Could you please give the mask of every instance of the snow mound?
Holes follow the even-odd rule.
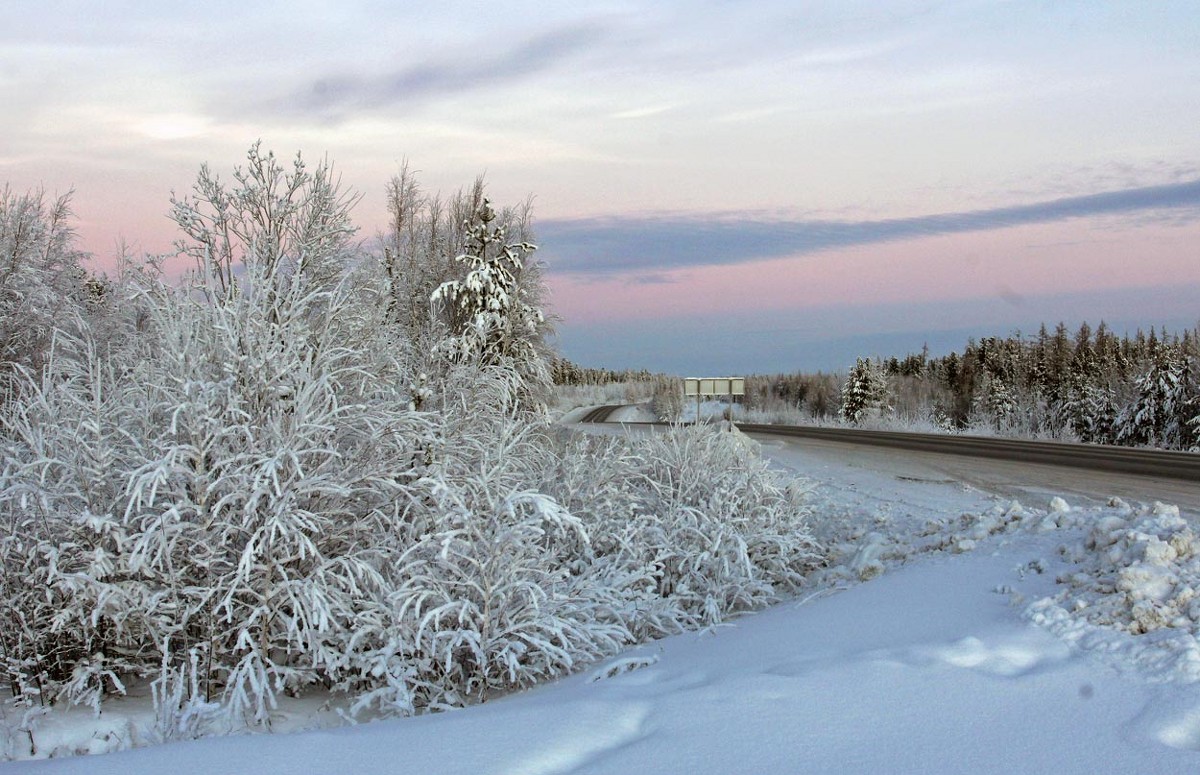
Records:
[[[1052,516],[1041,510],[1026,508],[1016,501],[998,503],[985,510],[946,516],[930,514],[921,525],[897,524],[886,514],[876,514],[870,523],[857,515],[850,515],[840,521],[827,519],[824,526],[828,533],[818,530],[818,538],[829,546],[829,566],[819,577],[818,585],[868,581],[919,556],[941,552],[960,554],[976,550],[979,545],[993,536],[1001,536],[1023,530],[1040,530],[1048,522],[1057,529]]]
[[[1176,506],[1159,503],[1136,512],[1114,499],[1107,513],[1081,526],[1078,539],[1061,547],[1060,553],[1071,565],[1057,579],[1059,590],[1055,595],[1036,601],[1025,611],[1028,618],[1085,648],[1122,655],[1126,659],[1167,679],[1200,681],[1200,538]]]

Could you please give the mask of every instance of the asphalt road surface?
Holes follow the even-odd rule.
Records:
[[[745,433],[761,433],[864,445],[891,447],[898,450],[942,453],[1030,463],[1037,463],[1122,474],[1144,475],[1162,479],[1179,479],[1200,488],[1200,454],[1087,444],[1019,440],[1005,438],[894,432],[851,429],[738,424]]]
[[[893,476],[899,488],[907,481],[915,483],[957,483],[981,491],[1031,504],[1043,503],[1054,495],[1062,495],[1072,501],[1081,500],[1102,503],[1114,495],[1132,503],[1149,504],[1156,501],[1177,505],[1187,514],[1200,515],[1200,483],[1181,479],[1139,474],[1101,471],[1015,459],[998,459],[954,453],[949,454],[771,433],[750,433],[752,437],[769,446],[779,445],[790,452],[789,457],[801,470],[818,474],[826,468],[839,469],[851,467]]]

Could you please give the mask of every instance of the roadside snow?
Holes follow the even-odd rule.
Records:
[[[649,423],[659,421],[648,403],[623,406],[612,413],[609,417],[609,422],[618,423]]]
[[[1180,772],[1200,771],[1200,543],[1193,532],[1197,516],[1167,505],[1123,499],[1117,493],[1047,494],[1033,486],[1017,500],[958,480],[902,452],[868,467],[853,458],[816,457],[794,445],[768,440],[764,451],[806,491],[832,559],[806,597],[701,633],[680,635],[629,651],[562,681],[461,711],[286,735],[249,735],[163,745],[101,756],[5,764],[5,772],[122,773],[196,772],[679,773],[776,772]],[[123,728],[106,704],[104,716],[74,730],[83,751],[104,725]]]
[[[609,414],[608,423],[651,423],[659,421],[648,403],[623,405]],[[599,408],[600,404],[572,408],[561,416],[557,421],[560,425],[567,425],[579,423],[586,414],[595,409]]]
[[[1035,602],[1027,611],[1029,618],[1077,647],[1100,653],[1116,666],[1131,666],[1159,681],[1193,683],[1200,681],[1200,543],[1194,531],[1195,523],[1183,519],[1177,507],[1157,503],[1137,511],[1115,498],[1112,510],[1099,519],[1070,519],[1071,539],[1057,549],[1069,565],[1060,575],[1058,593]]]
[[[730,404],[728,400],[710,399],[699,403],[699,415],[702,420],[713,420],[728,419],[728,414],[730,410]],[[680,422],[695,422],[697,417],[697,404],[693,399],[684,402],[679,418]],[[736,402],[732,403],[735,422],[741,422],[745,417],[746,413],[742,404]]]

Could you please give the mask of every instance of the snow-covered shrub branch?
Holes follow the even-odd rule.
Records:
[[[233,170],[234,188],[227,188],[205,163],[189,196],[171,198],[171,216],[185,236],[177,242],[178,253],[192,257],[200,271],[212,277],[211,289],[222,294],[234,293],[239,267],[261,263],[268,274],[274,273],[280,263],[290,264],[290,269],[309,276],[313,284],[326,286],[337,281],[351,252],[349,242],[356,230],[349,215],[359,196],[343,191],[328,159],[310,169],[299,153],[288,171],[279,162],[273,152],[262,153],[260,141],[249,149],[246,165]]]
[[[597,577],[603,586],[619,589],[634,603],[623,618],[639,639],[716,623],[732,614],[768,605],[803,585],[805,575],[820,562],[820,552],[807,526],[808,513],[796,494],[785,489],[748,440],[701,425],[630,438],[591,438],[575,441],[544,487],[575,512],[595,515],[588,521],[595,560],[587,573]]]

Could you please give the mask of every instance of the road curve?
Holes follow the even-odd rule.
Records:
[[[1175,479],[1200,484],[1200,454],[1139,448],[946,434],[932,434],[805,426],[768,425],[739,423],[737,427],[743,432],[888,447],[899,449],[1053,465],[1092,470]],[[603,422],[620,404],[596,408],[583,417],[580,422]]]
[[[597,407],[591,410],[580,418],[579,422],[584,423],[599,423],[606,422],[610,414],[617,409],[622,408],[623,405],[609,405]]]

